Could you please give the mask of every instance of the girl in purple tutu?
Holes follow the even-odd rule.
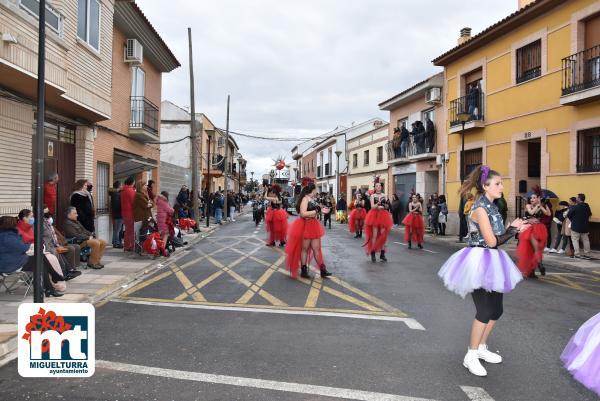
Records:
[[[474,191],[476,200],[468,216],[469,231],[468,238],[468,246],[452,255],[437,273],[448,289],[464,298],[467,294],[471,293],[476,309],[476,316],[472,324],[469,347],[462,364],[475,376],[486,376],[487,372],[479,360],[481,359],[489,363],[502,363],[502,357],[488,350],[487,341],[497,321],[503,313],[503,294],[511,291],[523,277],[507,253],[497,248],[527,228],[526,223],[518,218],[506,229],[499,211],[493,201],[501,197],[503,187],[500,174],[486,166],[480,166],[469,175],[460,190],[461,199]]]
[[[583,324],[569,342],[561,355],[561,359],[565,363],[565,367],[573,376],[578,381],[586,387],[600,396],[600,313],[599,313]]]

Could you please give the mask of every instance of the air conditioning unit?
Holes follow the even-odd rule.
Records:
[[[127,39],[127,44],[126,44],[124,61],[128,63],[132,63],[141,64],[143,61],[143,47],[139,41],[135,39]]]
[[[426,102],[432,104],[437,104],[441,103],[441,88],[437,87],[433,88],[430,88],[426,93]]]

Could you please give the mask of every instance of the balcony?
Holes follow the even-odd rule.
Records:
[[[563,105],[576,105],[591,101],[600,98],[600,45],[598,45],[567,57],[562,60],[562,95],[559,102]]]
[[[462,131],[462,123],[457,116],[462,113],[468,113],[470,116],[469,120],[465,123],[465,130],[485,127],[484,116],[484,101],[485,97],[482,91],[478,90],[465,96],[456,99],[450,102],[449,115],[450,127],[449,132],[450,134]]]
[[[212,151],[210,156],[211,160],[211,165],[210,174],[214,176],[220,176],[223,174],[225,167],[225,159],[223,155],[217,154],[213,154]],[[201,167],[204,174],[206,173],[207,165],[206,167],[208,153],[204,153],[201,161],[202,165]]]
[[[404,146],[398,141],[390,140],[386,143],[385,147],[388,154],[388,165],[396,165],[409,163],[424,160],[436,158],[437,155],[434,142],[434,138],[428,137],[426,133],[422,133],[415,135],[410,135]]]
[[[151,142],[159,140],[158,131],[158,127],[159,121],[158,117],[159,113],[158,107],[151,103],[150,101],[143,97],[131,97],[131,114],[129,128],[129,135],[133,138],[143,142]]]

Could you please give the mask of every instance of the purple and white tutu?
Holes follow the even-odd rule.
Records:
[[[514,289],[517,284],[522,280],[523,276],[507,253],[503,250],[480,247],[465,247],[451,256],[444,264],[438,273],[447,288],[463,298],[475,290],[482,288],[488,291],[507,293]]]
[[[573,375],[575,379],[600,396],[600,312],[582,325],[569,342],[561,355],[561,359],[565,364],[565,368]]]

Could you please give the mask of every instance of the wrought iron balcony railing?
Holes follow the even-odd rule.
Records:
[[[598,45],[574,54],[567,57],[562,60],[562,95],[564,96],[600,85],[600,45]]]
[[[159,110],[157,106],[156,106],[144,97],[131,97],[131,107],[130,128],[142,128],[156,134],[158,133],[158,116]]]
[[[451,101],[449,109],[449,118],[451,127],[457,126],[462,123],[457,116],[460,114],[469,114],[470,117],[468,121],[484,121],[484,93],[478,89],[464,96]]]

